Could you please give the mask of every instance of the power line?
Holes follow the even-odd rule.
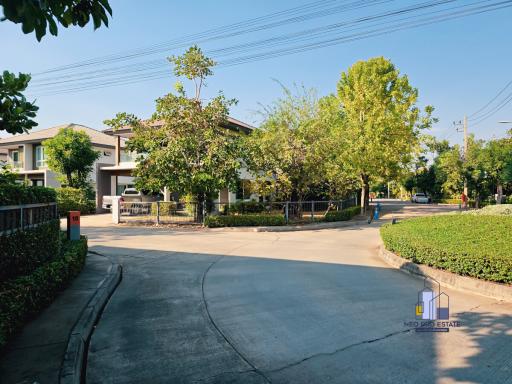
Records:
[[[401,30],[448,20],[510,7],[512,1],[503,1],[485,5],[475,6],[490,1],[480,1],[469,4],[407,17],[398,20],[375,23],[371,27],[382,25],[383,27],[351,34],[347,34],[328,39],[266,52],[231,58],[220,62],[219,66],[232,66],[289,54],[296,53],[375,36],[379,36]],[[41,91],[50,94],[68,93],[91,89],[103,88],[107,86],[128,84],[161,78],[169,76],[170,70],[156,70],[160,67],[156,62],[150,63],[143,63],[141,67],[137,67],[137,64],[132,65],[132,70],[137,72],[133,74],[127,74],[124,68],[109,69],[108,75],[116,74],[114,78],[102,80],[92,78],[88,81],[66,87],[49,89],[44,87]],[[218,56],[250,51],[252,49],[264,49],[281,44],[311,40],[311,38],[329,34],[334,25],[341,27],[360,24],[370,21],[374,22],[379,15],[384,20],[383,15],[394,17],[409,8],[411,13],[415,8],[408,7],[382,14],[369,16],[348,22],[340,23],[328,26],[316,28],[315,33],[309,30],[293,34],[286,39],[280,40],[275,38],[214,50]],[[431,6],[453,2],[454,1],[442,1],[421,3],[422,7]],[[360,30],[364,27],[357,27],[347,30],[352,31]],[[407,21],[419,17],[423,17],[423,19]],[[454,12],[445,12],[452,9]],[[149,67],[152,71],[146,72]],[[432,16],[424,18],[428,15]]]
[[[511,80],[487,103],[482,107],[468,117],[470,121],[479,119],[480,117],[474,115],[478,115],[481,112],[483,111],[489,106],[511,85],[512,85],[512,80]]]

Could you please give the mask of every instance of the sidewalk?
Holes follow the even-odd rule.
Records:
[[[1,383],[18,384],[30,384],[37,383],[42,384],[57,383],[60,370],[69,335],[82,310],[88,302],[98,286],[104,279],[111,264],[110,260],[105,257],[89,253],[86,260],[86,264],[83,270],[67,289],[58,296],[54,302],[37,317],[25,326],[21,332],[8,345],[5,352],[0,358],[0,378]]]

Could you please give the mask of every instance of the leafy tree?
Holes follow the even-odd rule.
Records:
[[[418,137],[420,129],[429,127],[435,119],[430,118],[434,107],[425,107],[426,115],[422,117],[416,103],[419,92],[410,85],[407,76],[401,74],[389,60],[379,57],[364,61],[359,61],[342,74],[337,86],[339,99],[343,108],[345,118],[338,139],[341,150],[339,160],[348,174],[357,175],[361,189],[361,206],[366,209],[369,203],[369,183],[372,178],[380,177],[390,180],[397,177],[412,160],[413,154],[419,151]]]
[[[38,124],[32,120],[36,115],[37,107],[32,103],[28,102],[22,93],[27,87],[30,80],[30,75],[20,73],[18,76],[5,70],[0,78],[0,130],[4,130],[9,133],[13,134],[26,132]]]
[[[202,219],[202,207],[206,201],[210,200],[223,188],[236,188],[242,152],[239,134],[221,127],[227,122],[229,107],[237,101],[226,99],[222,93],[207,102],[202,101],[201,92],[205,84],[205,79],[212,74],[211,68],[214,64],[213,60],[206,58],[198,46],[193,46],[183,56],[168,58],[173,65],[176,76],[184,76],[195,83],[195,93],[193,97],[188,97],[181,82],[176,85],[177,93],[170,93],[156,100],[156,111],[150,120],[144,121],[131,114],[121,113],[113,119],[104,122],[114,128],[127,125],[132,126],[134,135],[127,143],[128,149],[139,154],[137,167],[135,171],[136,185],[139,189],[158,191],[166,187],[179,194],[192,195],[199,204],[198,215]]]
[[[92,170],[92,166],[101,154],[93,149],[89,136],[84,132],[80,131],[76,131],[71,128],[62,128],[57,135],[42,142],[47,159],[48,167],[52,170],[61,174],[61,182],[68,187],[86,189],[90,187],[88,180],[88,176]]]
[[[266,107],[261,112],[264,118],[263,122],[259,128],[246,138],[245,143],[247,150],[246,162],[250,170],[254,173],[261,192],[279,199],[288,199],[301,201],[312,189],[316,185],[321,182],[321,163],[316,146],[324,133],[318,123],[318,101],[315,90],[300,88],[295,93],[283,86],[283,96],[272,104]]]
[[[108,27],[108,15],[112,15],[112,11],[108,0],[41,0],[37,1],[33,0],[0,0],[0,4],[3,8],[4,14],[2,21],[7,20],[22,25],[22,31],[26,34],[35,32],[38,42],[48,31],[55,36],[58,34],[57,22],[66,28],[70,25],[84,27],[92,18],[95,30],[103,24]]]
[[[83,28],[92,18],[95,30],[103,24],[108,26],[108,14],[112,15],[112,10],[107,0],[0,0],[0,5],[3,9],[4,17],[0,19],[2,21],[8,20],[18,24],[22,23],[22,31],[26,34],[34,32],[38,41],[45,35],[48,29],[52,35],[57,35],[58,31],[57,22],[66,28],[70,25],[77,25]],[[0,78],[0,129],[13,134],[26,132],[38,124],[32,120],[36,115],[37,107],[34,103],[27,102],[22,92],[25,91],[31,78],[29,74],[21,74],[17,77],[12,73],[5,70]]]

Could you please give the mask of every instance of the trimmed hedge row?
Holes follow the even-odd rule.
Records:
[[[285,225],[285,218],[281,215],[228,215],[226,216],[207,216],[205,219],[205,226],[210,227],[225,227],[248,226],[276,226]]]
[[[441,215],[407,220],[394,225],[386,224],[381,229],[381,233],[386,249],[414,262],[450,271],[459,274],[496,282],[512,284],[512,243],[509,238],[512,231],[512,216]]]
[[[56,193],[54,189],[50,188],[35,186],[27,186],[23,184],[0,184],[0,206],[29,204],[40,203],[48,203],[56,201]]]
[[[358,206],[354,207],[350,207],[339,211],[330,211],[326,213],[324,217],[324,221],[328,222],[345,221],[349,220],[355,216],[360,214],[361,210],[362,209]]]
[[[4,234],[0,236],[0,282],[22,275],[27,275],[43,264],[58,256],[60,252],[60,221],[56,219],[46,223],[40,224],[36,227],[21,231],[17,231],[11,234]]]
[[[87,214],[94,213],[96,209],[96,204],[94,200],[89,200],[86,191],[79,189],[68,187],[61,188],[56,188],[56,199],[60,216],[66,216],[69,211],[79,211],[83,214]]]
[[[66,287],[69,283],[83,268],[87,252],[87,239],[83,237],[80,241],[72,242],[64,242],[60,256],[55,259],[44,264],[28,275],[15,278],[0,284],[0,348],[4,346],[8,339],[29,319],[52,302],[59,291]]]

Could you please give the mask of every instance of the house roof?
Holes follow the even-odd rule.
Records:
[[[247,134],[256,128],[235,118],[229,117],[228,116],[226,124],[221,125],[225,128],[230,129],[236,131],[241,131]],[[115,130],[112,128],[108,128],[102,131],[106,134],[111,135],[121,135],[131,133],[131,126],[124,126],[119,129]],[[161,121],[152,122],[152,126],[157,126],[162,125]]]
[[[76,131],[83,131],[89,136],[93,145],[98,145],[102,146],[115,147],[116,143],[116,139],[113,137],[97,130],[78,124],[70,123],[36,131],[24,134],[16,135],[6,138],[0,139],[0,147],[6,147],[13,144],[34,143],[42,141],[53,137],[63,128],[70,128]]]

